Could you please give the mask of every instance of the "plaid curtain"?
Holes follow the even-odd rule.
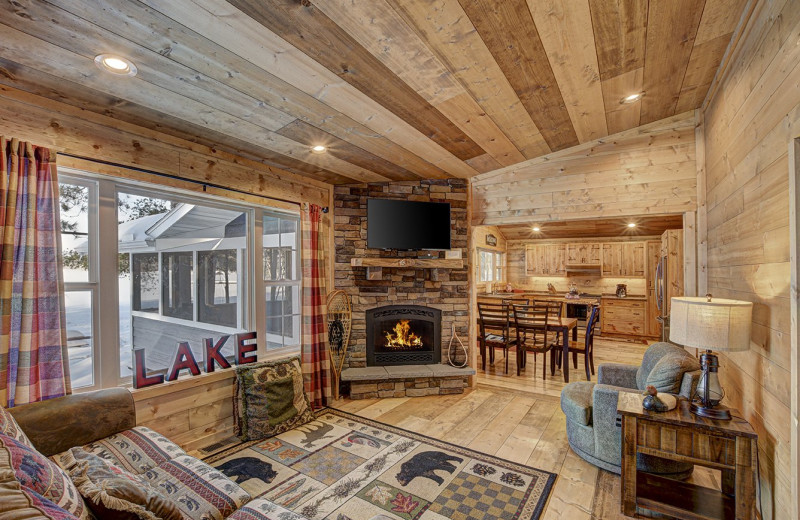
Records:
[[[62,396],[71,391],[69,382],[64,297],[60,250],[60,227],[55,152],[17,140],[0,137],[0,405],[7,407]]]
[[[323,243],[323,236],[320,230],[322,212],[320,206],[311,204],[304,207],[302,215],[302,244],[303,290],[302,294],[303,320],[302,335],[303,333],[302,359],[305,390],[314,409],[318,409],[327,405],[332,393],[331,384],[329,357],[326,347],[326,311],[325,307],[326,297]]]

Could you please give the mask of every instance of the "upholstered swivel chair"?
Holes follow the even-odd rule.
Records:
[[[597,383],[585,381],[573,382],[566,384],[561,393],[561,407],[566,417],[567,435],[570,447],[583,459],[603,469],[619,474],[621,465],[621,427],[617,412],[617,407],[619,392],[635,392],[641,394],[647,385],[654,385],[659,392],[670,393],[680,397],[691,398],[700,376],[700,366],[695,357],[680,347],[670,343],[662,342],[651,345],[645,353],[640,367],[618,364],[602,364],[598,366]],[[640,470],[685,479],[691,475],[693,465],[643,455],[639,455],[638,466]]]

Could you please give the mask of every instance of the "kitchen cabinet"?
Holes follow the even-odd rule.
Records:
[[[601,303],[601,331],[605,334],[645,335],[646,325],[645,317],[646,313],[646,301],[643,299],[631,300],[616,298],[602,298]]]
[[[661,324],[658,319],[660,312],[657,306],[656,292],[656,284],[655,271],[660,259],[661,241],[646,241],[647,256],[646,275],[646,295],[647,299],[646,312],[646,334],[649,336],[661,336]]]
[[[566,276],[565,264],[566,254],[566,244],[537,244],[526,246],[526,274],[534,276]]]
[[[602,267],[601,272],[604,277],[612,277],[645,278],[646,265],[645,242],[614,242],[614,243],[602,243]]]
[[[575,243],[567,245],[566,260],[566,265],[600,265],[601,261],[601,243]]]

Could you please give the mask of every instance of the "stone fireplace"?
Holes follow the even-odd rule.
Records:
[[[439,363],[441,359],[441,310],[430,307],[415,305],[389,305],[366,310],[366,366],[418,365]]]

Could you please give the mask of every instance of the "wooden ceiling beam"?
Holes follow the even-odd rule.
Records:
[[[535,157],[551,151],[539,129],[524,108],[517,95],[457,0],[386,0],[419,36],[446,67],[453,76],[476,101],[486,114],[502,131],[527,159]]]
[[[526,109],[552,150],[559,150],[578,144],[578,139],[539,35],[525,0],[505,0],[501,2],[486,0],[458,0]]]
[[[682,85],[690,59],[694,42],[706,0],[649,0],[648,23],[643,83],[645,94],[642,100],[640,124],[645,124],[665,118],[675,113]]]
[[[460,159],[465,160],[485,153],[478,145],[435,108],[365,49],[346,32],[312,4],[296,2],[292,0],[227,0],[235,7],[322,65],[342,79],[404,120],[419,131]]]
[[[316,0],[315,5],[354,39],[459,128],[502,166],[513,164],[525,160],[524,156],[458,81],[454,79],[453,75],[401,16],[384,0],[374,0],[354,4],[349,0]]]
[[[588,3],[569,0],[528,0],[528,5],[544,49],[563,98],[573,126],[580,142],[590,141],[608,135],[604,102],[600,78],[594,33],[586,28],[592,28],[592,19]]]

